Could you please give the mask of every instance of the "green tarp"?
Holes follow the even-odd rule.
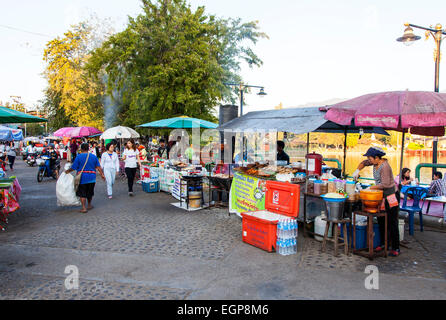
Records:
[[[46,119],[34,116],[21,112],[4,107],[0,106],[0,123],[32,123],[47,122],[48,120]]]

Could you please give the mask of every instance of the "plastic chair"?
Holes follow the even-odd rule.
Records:
[[[424,205],[424,200],[422,205],[420,208],[420,201],[426,198],[427,192],[425,188],[419,187],[411,187],[404,193],[404,197],[403,206],[399,210],[408,212],[409,216],[409,234],[412,235],[414,234],[414,214],[418,212],[420,220],[420,231],[423,232],[423,216],[422,209]],[[412,206],[407,206],[407,200],[409,194],[413,197],[413,202]]]

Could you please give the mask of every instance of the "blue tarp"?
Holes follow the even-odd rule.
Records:
[[[7,141],[19,141],[23,140],[23,135],[22,130],[18,129],[14,129],[4,126],[0,126],[0,140]]]

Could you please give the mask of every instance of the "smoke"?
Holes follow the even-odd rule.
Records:
[[[104,124],[106,130],[117,125],[118,120],[117,116],[121,109],[122,103],[122,95],[121,91],[114,89],[110,95],[106,92],[103,97],[104,113]],[[102,78],[104,85],[107,86],[108,79],[108,75],[105,74]]]

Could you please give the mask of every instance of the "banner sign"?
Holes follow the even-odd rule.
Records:
[[[235,213],[240,216],[241,213],[246,212],[251,212],[256,211],[265,210],[265,189],[266,181],[250,176],[243,174],[238,173],[234,173],[233,179],[230,192],[229,209],[231,213]]]

